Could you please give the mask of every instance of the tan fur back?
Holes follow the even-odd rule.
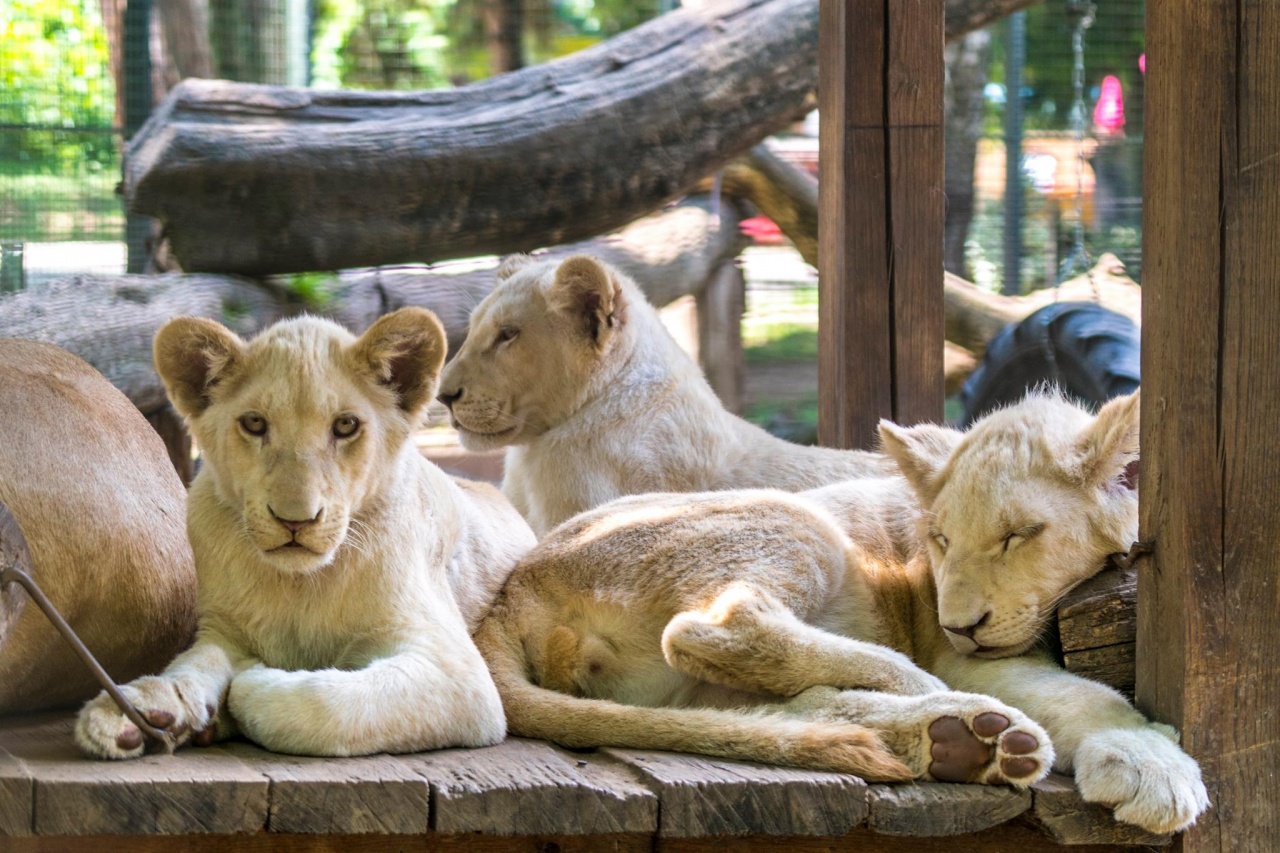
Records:
[[[195,626],[195,573],[185,532],[184,491],[159,437],[128,399],[83,361],[50,344],[0,338],[0,498],[18,522],[29,546],[34,578],[114,679],[125,681],[158,669],[190,642]],[[97,683],[23,591],[11,587],[0,591],[0,713],[64,706],[84,700],[98,691]]]

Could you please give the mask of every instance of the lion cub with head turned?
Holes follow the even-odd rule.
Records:
[[[905,476],[855,480],[798,494],[763,490],[629,497],[579,515],[554,530],[519,564],[475,637],[503,696],[512,732],[584,747],[604,745],[681,750],[848,772],[879,780],[916,778],[1029,785],[1054,767],[1074,774],[1085,799],[1114,806],[1117,818],[1163,833],[1190,825],[1209,804],[1197,764],[1178,748],[1173,730],[1148,721],[1113,689],[1067,673],[1034,647],[1061,594],[1096,572],[1109,553],[1126,550],[1137,533],[1137,496],[1125,478],[1126,466],[1137,454],[1138,395],[1108,404],[1096,418],[1055,397],[1036,397],[985,418],[966,435],[935,426],[880,426],[885,448]]]
[[[174,405],[185,416],[205,458],[188,496],[188,528],[197,570],[199,625],[196,642],[161,674],[132,681],[123,691],[154,725],[201,744],[238,730],[267,749],[298,754],[349,755],[493,744],[505,736],[500,698],[469,635],[516,561],[535,542],[531,531],[499,493],[490,487],[455,481],[420,456],[410,437],[434,391],[446,348],[444,331],[432,313],[411,307],[380,318],[358,339],[331,322],[306,317],[275,325],[247,344],[216,322],[184,316],[165,324],[155,339],[155,363]],[[88,703],[79,715],[75,738],[88,754],[110,758],[130,758],[143,753],[142,736],[104,694]]]
[[[464,444],[472,450],[508,446],[503,489],[540,537],[564,519],[618,497],[662,491],[685,492],[760,487],[797,491],[857,477],[892,474],[896,470],[883,455],[796,445],[775,437],[725,410],[696,365],[677,345],[635,283],[592,257],[579,255],[559,261],[513,256],[499,268],[497,288],[472,312],[467,340],[443,373],[440,390]]]

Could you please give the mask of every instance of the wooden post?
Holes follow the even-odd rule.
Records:
[[[877,421],[883,416],[904,423],[941,419],[943,395],[943,251],[944,229],[943,156],[943,85],[944,3],[938,0],[821,0],[819,50],[820,147],[819,230],[820,312],[819,349],[819,437],[823,444],[840,447],[871,447],[875,441]]]
[[[1280,639],[1280,567],[1275,542],[1280,506],[1280,238],[1280,6],[1261,0],[1150,0],[1147,7],[1147,56],[1145,155],[1141,529],[1157,548],[1139,576],[1137,702],[1147,713],[1180,729],[1185,749],[1201,762],[1214,808],[1178,841],[1182,851],[1280,850]]]

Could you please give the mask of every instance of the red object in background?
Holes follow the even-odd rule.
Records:
[[[1107,75],[1102,82],[1100,95],[1094,111],[1093,119],[1095,127],[1098,131],[1109,134],[1116,134],[1124,131],[1125,121],[1123,96],[1121,83],[1115,75]]]
[[[764,216],[757,216],[739,221],[740,231],[758,245],[780,245],[783,241],[783,236],[779,227],[770,219]]]

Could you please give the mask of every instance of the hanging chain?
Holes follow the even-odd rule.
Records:
[[[1095,303],[1101,301],[1100,293],[1092,271],[1092,263],[1085,244],[1085,229],[1083,211],[1085,154],[1084,145],[1087,115],[1084,93],[1084,35],[1095,21],[1096,5],[1089,0],[1069,0],[1067,6],[1068,14],[1076,18],[1072,36],[1073,64],[1072,82],[1074,98],[1070,116],[1076,147],[1076,193],[1074,203],[1073,245],[1070,253],[1060,264],[1057,277],[1059,286],[1077,267],[1082,266],[1088,275]]]

